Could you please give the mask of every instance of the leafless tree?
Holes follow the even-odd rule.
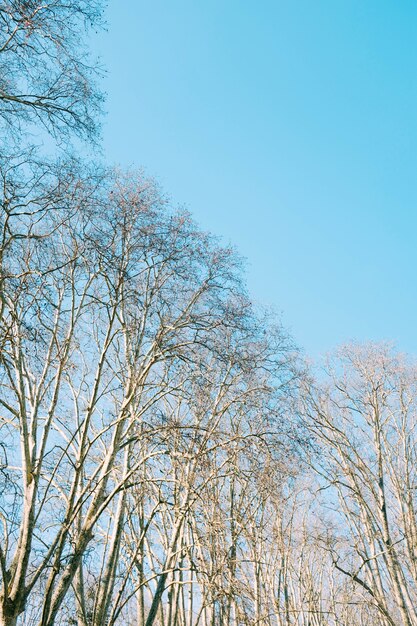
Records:
[[[24,212],[16,208],[10,217],[25,221],[26,237],[13,236],[4,248],[1,377],[2,475],[4,479],[2,502],[3,538],[0,555],[2,579],[1,614],[4,625],[14,624],[34,597],[39,605],[39,625],[51,626],[73,590],[80,621],[98,624],[108,619],[119,559],[128,552],[121,542],[136,514],[129,504],[145,473],[159,466],[170,472],[173,483],[173,510],[158,502],[165,524],[173,524],[162,571],[156,570],[157,584],[147,620],[152,624],[172,567],[177,566],[179,545],[185,542],[187,514],[210,475],[203,478],[199,469],[215,453],[222,468],[222,456],[233,441],[261,434],[257,425],[235,433],[232,426],[249,414],[261,424],[268,407],[259,398],[269,392],[267,377],[282,368],[282,380],[291,379],[290,352],[281,335],[282,351],[274,354],[270,344],[261,335],[239,279],[239,264],[231,250],[218,248],[210,238],[198,231],[187,215],[170,211],[154,184],[139,177],[110,176],[83,180],[69,173],[63,182],[57,179],[52,188],[53,203],[41,204],[38,183],[25,194]],[[82,591],[86,576],[85,559],[97,547],[103,566],[91,616]],[[96,537],[107,524],[108,534],[100,542]],[[204,389],[209,403],[202,414],[203,407]],[[155,422],[155,415],[163,415],[166,423]],[[167,502],[166,484],[160,492]],[[152,477],[146,487],[158,485]],[[3,232],[11,232],[7,221]]]
[[[390,347],[371,344],[367,346],[348,346],[341,349],[328,365],[328,383],[320,385],[310,394],[307,409],[310,429],[320,446],[320,462],[316,467],[329,491],[328,497],[343,524],[343,530],[329,547],[336,570],[352,581],[367,602],[378,610],[380,623],[388,625],[400,624],[411,626],[417,623],[416,602],[415,541],[416,533],[415,500],[417,371],[415,365],[404,357],[394,353]]]
[[[84,46],[85,34],[102,24],[102,0],[6,0],[0,3],[0,204],[0,626],[120,626],[374,626],[417,626],[416,411],[417,371],[415,365],[386,346],[344,347],[330,360],[325,379],[309,380],[285,331],[253,307],[244,288],[239,257],[196,227],[188,214],[172,209],[155,183],[138,174],[114,172],[67,159],[54,164],[43,159],[24,134],[47,132],[62,144],[74,136],[95,140],[102,98],[95,83],[98,69]]]
[[[3,0],[0,5],[0,118],[3,122],[2,134],[9,130],[21,140],[20,131],[36,131],[41,126],[61,140],[73,133],[85,137],[93,138],[97,132],[100,106],[102,98],[95,83],[97,65],[90,60],[83,39],[83,32],[99,25],[102,20],[102,1],[72,0],[68,2],[61,0]]]

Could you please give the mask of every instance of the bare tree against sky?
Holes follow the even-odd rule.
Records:
[[[23,133],[41,128],[45,129],[61,141],[74,133],[82,137],[93,138],[97,136],[102,97],[96,83],[97,63],[92,60],[85,45],[86,33],[100,26],[102,19],[103,1],[72,0],[68,2],[61,0],[47,0],[43,3],[36,0],[3,0],[0,5],[0,118],[3,122],[2,133],[8,131],[19,141]]]

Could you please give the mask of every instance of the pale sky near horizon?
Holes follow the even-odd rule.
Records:
[[[282,312],[283,321],[304,351],[316,356],[347,340],[393,340],[401,349],[417,354],[416,310],[417,306],[417,5],[414,1],[360,0],[257,0],[192,0],[109,1],[107,32],[94,39],[92,52],[100,54],[109,74],[104,82],[107,98],[103,137],[106,160],[126,166],[138,165],[157,178],[176,203],[187,207],[201,226],[233,244],[248,261],[248,285],[253,298]]]

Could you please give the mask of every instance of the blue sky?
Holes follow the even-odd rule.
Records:
[[[187,206],[201,226],[235,245],[248,262],[248,285],[255,300],[275,307],[299,344],[314,357],[349,339],[394,340],[401,349],[417,353],[417,5],[416,1],[296,0],[167,0],[111,2],[108,11],[108,31],[94,40],[94,52],[100,54],[108,72],[104,87],[108,93],[103,137],[106,160],[123,165],[143,167],[157,178],[176,203]]]

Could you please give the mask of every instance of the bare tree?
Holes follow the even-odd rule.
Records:
[[[416,435],[415,431],[417,387],[416,367],[404,357],[394,353],[388,346],[371,345],[367,346],[348,346],[340,350],[328,366],[328,384],[323,383],[310,395],[306,406],[310,429],[321,446],[319,460],[316,467],[334,499],[334,506],[343,522],[343,529],[329,547],[336,570],[352,581],[368,603],[379,611],[379,619],[382,624],[411,626],[417,623],[416,602],[415,542],[416,533],[415,502]]]
[[[261,335],[239,279],[239,262],[230,250],[218,248],[210,238],[197,230],[188,216],[171,211],[154,184],[139,177],[102,176],[84,180],[69,170],[66,179],[55,178],[49,194],[37,184],[26,188],[23,204],[15,192],[13,212],[6,214],[3,277],[0,425],[3,436],[3,475],[1,567],[1,621],[12,626],[27,607],[35,614],[32,600],[38,604],[38,626],[52,626],[60,610],[71,602],[72,588],[80,623],[97,624],[112,618],[109,600],[114,592],[120,558],[127,559],[126,525],[134,522],[131,496],[149,471],[171,459],[174,486],[173,510],[161,501],[155,502],[167,525],[172,523],[162,571],[156,569],[157,585],[147,620],[152,624],[173,567],[177,567],[190,526],[186,519],[203,486],[212,478],[200,475],[208,456],[217,454],[221,469],[228,457],[221,461],[232,441],[259,434],[260,425],[234,432],[237,416],[263,414],[261,396],[269,393],[267,377],[282,371],[281,381],[291,379],[290,352],[282,337],[282,350],[278,355]],[[85,559],[97,549],[103,566],[91,612],[82,589],[89,574]],[[25,224],[25,237],[18,236],[20,225],[11,230],[10,224]],[[155,415],[165,415],[166,424],[155,421]],[[143,552],[143,537],[136,547]],[[177,410],[185,418],[172,417]],[[203,400],[209,403],[203,412]]]
[[[97,66],[89,59],[83,40],[83,32],[99,25],[102,19],[102,2],[98,0],[89,1],[85,0],[48,0],[44,3],[37,0],[3,0],[0,4],[0,116],[4,123],[3,131],[8,130],[15,134],[28,127],[34,129],[42,127],[60,139],[71,133],[90,138],[96,136],[98,115],[102,98],[95,84]]]

